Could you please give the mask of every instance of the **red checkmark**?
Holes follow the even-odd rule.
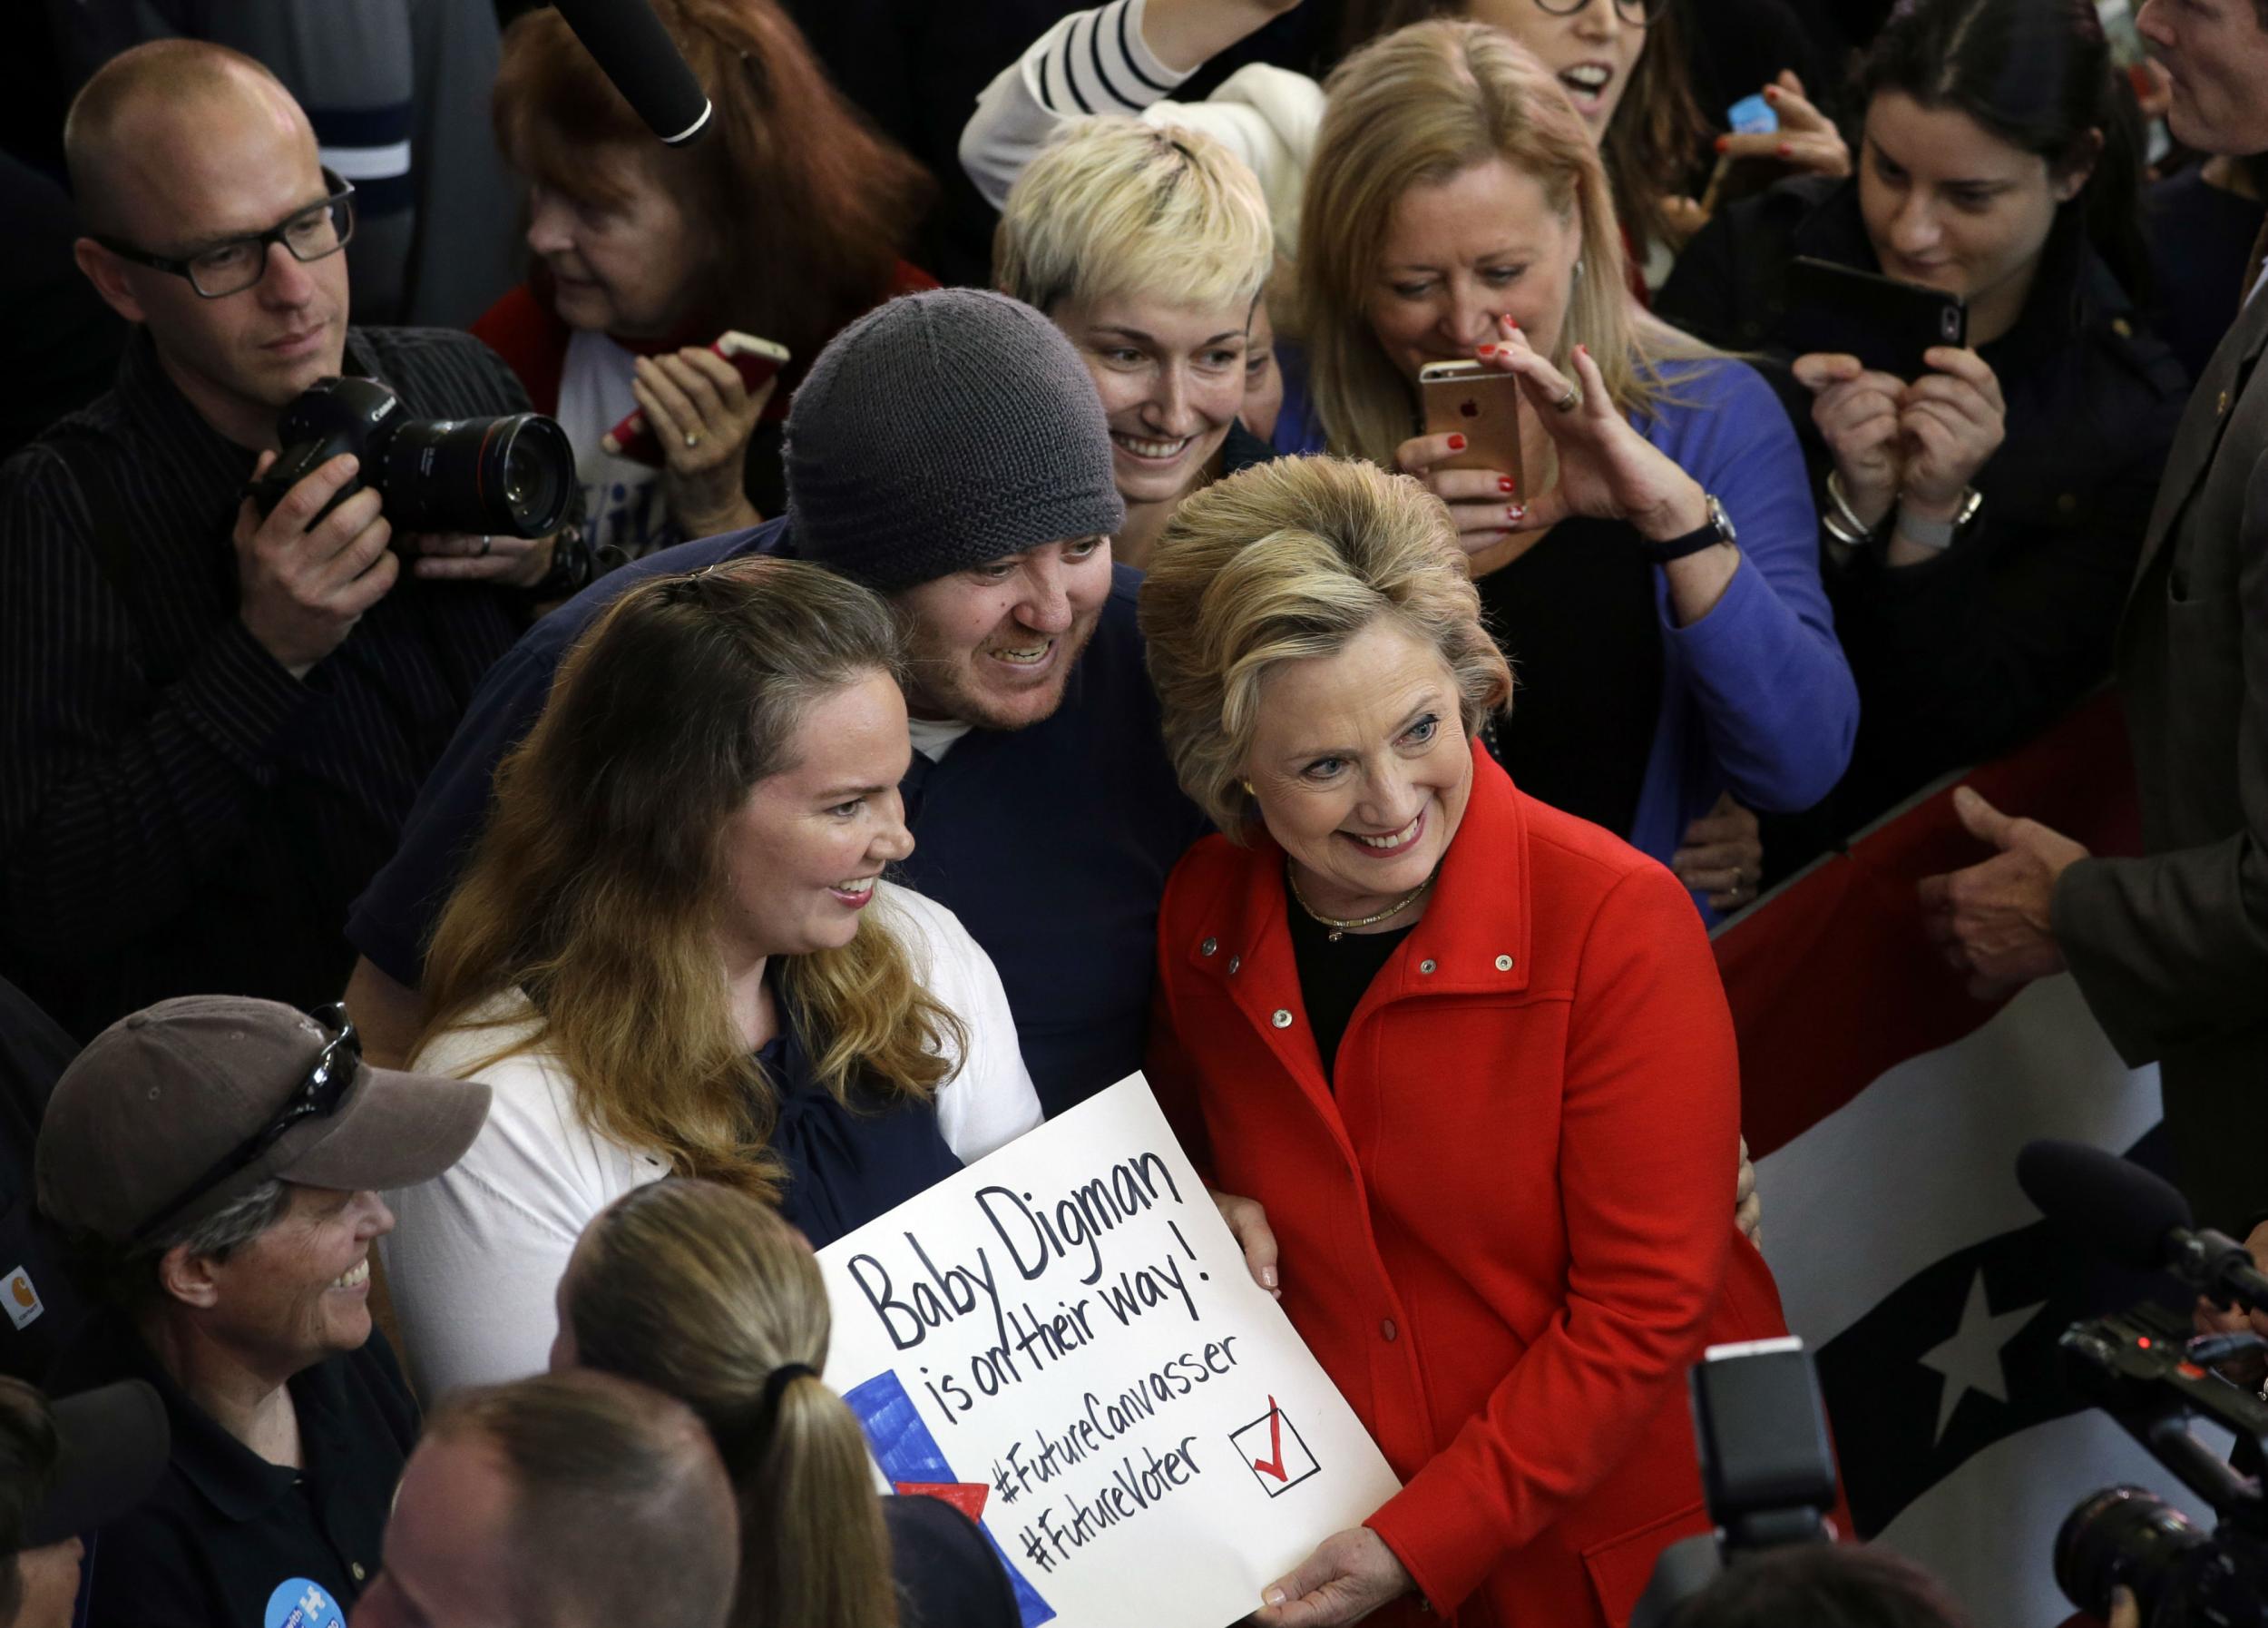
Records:
[[[1271,1457],[1254,1461],[1255,1471],[1273,1476],[1281,1482],[1287,1480],[1281,1444],[1281,1417],[1275,1400],[1271,1395],[1267,1417],[1271,1437]]]

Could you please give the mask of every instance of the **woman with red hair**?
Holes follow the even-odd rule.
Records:
[[[655,9],[714,104],[711,131],[683,150],[656,142],[558,14],[547,6],[521,16],[507,32],[492,106],[495,132],[507,161],[527,181],[533,276],[484,315],[474,329],[516,369],[538,408],[557,415],[575,445],[592,543],[619,562],[677,540],[744,527],[782,506],[778,432],[796,376],[840,328],[892,295],[936,285],[900,258],[927,204],[933,182],[920,166],[872,129],[836,92],[777,0],[654,0]],[[783,378],[752,390],[708,347],[729,329],[777,342],[792,356]],[[631,410],[644,414],[664,460],[656,467],[607,452],[601,438]]]

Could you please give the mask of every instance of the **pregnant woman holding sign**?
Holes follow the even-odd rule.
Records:
[[[1663,1545],[1706,1526],[1682,1377],[1705,1344],[1785,1331],[1768,1270],[1728,1214],[1725,1172],[1737,1143],[1738,1073],[1732,1024],[1703,929],[1676,878],[1611,834],[1524,797],[1477,741],[1482,721],[1507,703],[1511,675],[1480,617],[1446,507],[1413,482],[1361,464],[1306,458],[1249,468],[1186,500],[1156,545],[1140,613],[1168,746],[1184,788],[1219,825],[1173,872],[1161,913],[1157,1023],[1149,1077],[1199,1163],[1222,1189],[1260,1201],[1276,1235],[1283,1309],[1406,1485],[1360,1528],[1334,1536],[1267,1593],[1261,1623],[1342,1624],[1383,1606],[1414,1622],[1421,1603],[1461,1623],[1571,1625],[1625,1622]]]

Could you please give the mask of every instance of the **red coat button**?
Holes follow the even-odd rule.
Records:
[[[1380,1329],[1382,1339],[1390,1342],[1396,1340],[1398,1332],[1395,1324],[1390,1318],[1381,1321]]]

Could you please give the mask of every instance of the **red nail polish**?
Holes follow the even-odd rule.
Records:
[[[1784,159],[1790,158],[1794,155],[1791,144],[1786,142],[1781,142],[1776,147],[1777,155]]]
[[[1575,348],[1575,354],[1588,358],[1589,355],[1587,345],[1578,344]]]
[[[1448,444],[1452,452],[1461,452],[1466,449],[1467,440],[1463,435],[1452,433],[1449,437]]]
[[[1501,476],[1499,481],[1500,490],[1507,495],[1515,495],[1517,491],[1516,482],[1510,476]]]
[[[1721,154],[1729,150],[1730,136],[1722,134],[1716,137],[1714,144],[1716,151]]]
[[[1774,85],[1767,85],[1762,93],[1766,102],[1775,102],[1779,99],[1781,93],[1780,87]]]
[[[1491,357],[1496,353],[1498,348],[1493,342],[1477,346],[1476,355],[1481,357]]]
[[[1507,515],[1510,520],[1516,525],[1524,522],[1526,512],[1524,505],[1513,505],[1507,507]]]

